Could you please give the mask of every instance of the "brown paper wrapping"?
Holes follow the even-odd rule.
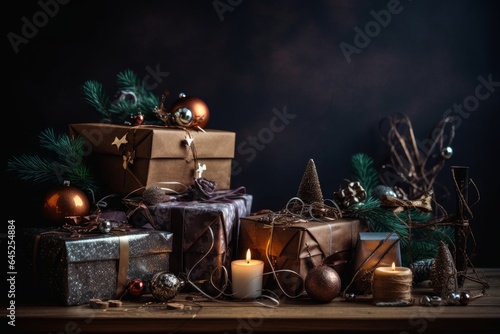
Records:
[[[225,190],[230,189],[231,174],[231,161],[234,156],[235,144],[235,133],[226,131],[205,129],[205,132],[199,131],[148,125],[134,127],[122,125],[98,123],[69,124],[70,136],[82,136],[86,142],[88,162],[100,185],[106,190],[113,193],[130,193],[144,187],[155,186],[160,182],[180,183],[186,186],[192,184],[198,167],[195,163],[205,164],[206,168],[202,176],[217,183],[217,190]],[[181,191],[185,189],[182,185],[170,184],[164,186],[176,191]],[[192,138],[191,148],[186,142],[186,136]]]
[[[347,283],[351,273],[352,253],[356,245],[359,232],[368,230],[367,223],[358,219],[342,218],[332,220],[299,222],[288,225],[271,225],[258,220],[263,216],[258,215],[241,218],[239,253],[240,258],[245,258],[247,248],[251,250],[252,258],[263,260],[265,265],[264,272],[270,272],[272,268],[278,271],[277,275],[279,284],[285,293],[293,296],[297,296],[305,291],[303,283],[309,271],[316,266],[321,265],[324,259],[329,256],[334,257],[338,264],[334,267],[341,277],[342,283]],[[274,289],[278,286],[271,275],[265,275],[265,287]],[[298,273],[278,272],[283,269],[291,270]],[[269,242],[269,261],[266,255],[266,247]]]

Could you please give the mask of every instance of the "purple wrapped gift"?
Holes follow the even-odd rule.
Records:
[[[188,280],[194,283],[206,293],[213,294],[224,289],[226,281],[224,274],[230,270],[230,263],[237,249],[240,219],[251,214],[252,195],[246,194],[244,188],[239,191],[232,190],[219,192],[208,200],[185,200],[177,199],[146,206],[133,212],[129,218],[129,222],[136,227],[162,230],[173,232],[173,251],[170,258],[170,271],[177,275],[185,275]]]

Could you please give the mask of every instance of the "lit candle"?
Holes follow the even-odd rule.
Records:
[[[409,268],[401,267],[396,267],[394,261],[391,267],[377,267],[373,274],[372,286],[373,302],[374,304],[383,303],[403,303],[411,301],[412,280],[413,282],[412,272]]]
[[[235,260],[231,262],[232,280],[232,290],[234,298],[243,299],[250,299],[259,297],[261,295],[263,275],[264,262],[260,260],[251,259],[250,249],[248,249],[245,260]]]

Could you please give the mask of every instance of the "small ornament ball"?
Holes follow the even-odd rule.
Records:
[[[130,295],[133,297],[139,297],[143,295],[145,288],[144,282],[142,280],[138,279],[135,279],[129,282],[127,291],[129,295]]]
[[[453,153],[453,149],[449,146],[445,147],[444,147],[441,152],[441,157],[444,159],[448,160],[452,157]]]
[[[460,304],[465,306],[468,305],[471,299],[471,297],[470,293],[466,292],[461,292],[460,295]]]
[[[327,265],[321,265],[311,270],[307,275],[305,281],[305,289],[309,297],[313,300],[320,303],[327,303],[331,301],[339,295],[341,290],[341,278],[335,269]]]
[[[70,181],[65,181],[63,185],[54,188],[47,193],[44,198],[42,211],[44,218],[53,223],[62,224],[68,221],[67,217],[76,216],[84,216],[89,214],[90,206],[89,200],[84,192],[78,188],[70,185]]]
[[[207,104],[199,98],[192,96],[187,96],[183,93],[181,93],[178,98],[171,106],[168,111],[170,118],[175,125],[185,127],[195,127],[204,128],[208,122],[210,113]]]
[[[168,301],[174,298],[180,291],[184,286],[184,281],[173,274],[169,272],[163,271],[155,274],[152,279],[150,285],[150,289],[153,297],[159,301]]]
[[[372,196],[375,198],[380,199],[382,195],[385,195],[397,198],[397,194],[396,193],[391,187],[384,185],[378,185],[374,187],[372,191]]]

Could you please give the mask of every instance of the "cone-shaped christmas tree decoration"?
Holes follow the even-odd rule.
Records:
[[[307,165],[304,173],[297,193],[297,197],[301,199],[305,204],[319,203],[323,203],[323,197],[316,168],[314,161],[310,159]]]
[[[448,292],[457,290],[457,279],[456,275],[457,273],[453,257],[447,245],[442,241],[441,241],[435,258],[432,267],[431,272],[429,276],[430,284],[436,294],[440,296],[445,296]]]

